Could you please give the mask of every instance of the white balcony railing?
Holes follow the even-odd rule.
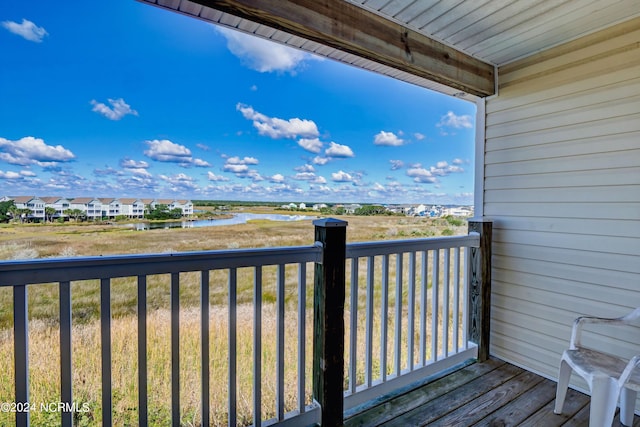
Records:
[[[476,345],[468,341],[468,270],[469,248],[479,246],[479,234],[474,233],[463,236],[347,244],[346,255],[350,262],[350,285],[347,337],[349,350],[346,370],[348,381],[345,397],[346,410],[436,373],[477,355]],[[366,268],[361,272],[359,266],[365,264]]]
[[[114,425],[112,374],[112,280],[118,278],[129,278],[137,285],[137,406],[139,425],[148,425],[149,397],[147,318],[147,278],[155,274],[167,277],[170,291],[171,417],[173,425],[181,425],[181,387],[180,294],[182,273],[193,272],[199,275],[200,291],[200,406],[199,423],[209,426],[211,415],[210,294],[213,284],[212,273],[224,272],[228,315],[227,345],[228,349],[226,421],[231,426],[238,424],[238,357],[251,357],[252,402],[249,416],[242,415],[255,425],[306,425],[320,421],[320,408],[310,392],[310,382],[318,380],[308,376],[311,359],[308,342],[319,338],[310,332],[308,298],[311,288],[309,263],[315,263],[315,287],[320,286],[317,267],[325,260],[326,245],[318,241],[311,246],[163,254],[0,261],[0,287],[13,287],[15,402],[30,402],[29,313],[28,290],[43,284],[56,283],[59,289],[60,400],[73,408],[74,396],[72,349],[72,282],[98,279],[100,292],[101,425]],[[347,384],[344,394],[344,409],[350,409],[373,397],[423,378],[431,372],[475,355],[475,346],[468,344],[466,329],[468,291],[467,248],[479,246],[478,233],[465,236],[430,239],[342,244],[346,252],[345,262],[350,269],[346,274],[350,279],[345,315],[348,327],[344,338],[348,350],[345,366]],[[263,308],[273,302],[276,310],[275,398],[273,402],[264,402],[263,359]],[[249,269],[251,278],[253,330],[251,356],[238,353],[238,272]],[[292,309],[285,306],[286,294],[296,294],[297,351],[295,391],[285,390],[285,360],[292,356],[285,351],[285,333]],[[265,301],[263,271],[268,266],[275,269],[275,301]],[[16,426],[29,426],[31,413],[17,411]],[[73,411],[61,411],[61,425],[72,426]],[[263,417],[265,403],[273,408],[274,417]],[[285,395],[295,394],[294,404],[285,405]],[[395,290],[390,288],[390,276],[395,282]],[[296,271],[294,282],[290,279],[292,269]],[[364,334],[364,345],[359,344]]]

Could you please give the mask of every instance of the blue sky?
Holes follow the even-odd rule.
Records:
[[[130,0],[91,1],[3,0],[0,10],[0,50],[3,60],[0,82],[0,195],[191,198],[196,199],[342,202],[473,204],[474,104],[329,60]]]

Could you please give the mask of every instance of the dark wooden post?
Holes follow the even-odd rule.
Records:
[[[481,218],[474,218],[468,221],[468,233],[475,232],[480,233],[480,243],[479,248],[471,248],[468,273],[470,278],[469,303],[469,328],[468,333],[470,341],[478,344],[478,361],[484,361],[489,358],[491,298],[491,260],[492,222]]]
[[[347,222],[330,218],[314,220],[316,242],[321,242],[324,249],[321,263],[315,263],[314,280],[314,323],[313,368],[313,397],[321,406],[322,426],[343,426],[344,337],[345,269],[346,233]]]

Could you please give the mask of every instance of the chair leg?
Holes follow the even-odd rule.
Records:
[[[620,409],[621,407],[620,415],[621,423],[626,426],[632,426],[634,421],[634,411],[636,402],[637,392],[633,390],[627,388],[623,388],[621,392],[620,401]]]
[[[591,384],[591,403],[589,427],[611,427],[615,413],[620,392],[617,381],[608,377],[602,378],[594,378]]]
[[[564,404],[565,399],[567,392],[569,381],[571,375],[572,369],[569,365],[565,360],[561,360],[559,371],[559,375],[556,392],[556,396],[554,412],[556,414],[561,414]]]

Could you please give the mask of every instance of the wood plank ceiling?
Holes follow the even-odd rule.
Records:
[[[278,42],[296,48],[406,81],[429,89],[472,100],[477,96],[487,96],[493,93],[492,70],[550,48],[630,19],[640,16],[640,1],[635,0],[279,0],[138,0],[200,19]],[[409,46],[420,51],[436,52],[423,59],[408,49],[404,52],[385,51],[392,43],[383,36],[383,31],[373,32],[371,27],[398,29],[411,38]],[[353,20],[352,11],[355,7],[365,19]],[[374,37],[373,41],[357,37],[358,31]],[[464,74],[469,70],[481,77],[475,80]],[[372,49],[381,51],[379,57],[370,54]],[[319,22],[318,16],[323,16],[327,23]],[[340,32],[334,32],[336,27],[343,27]],[[341,22],[342,16],[351,16]]]

